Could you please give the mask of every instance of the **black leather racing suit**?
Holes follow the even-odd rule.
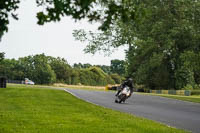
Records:
[[[125,86],[128,86],[130,89],[132,95],[132,93],[134,88],[132,80],[127,80],[123,82],[117,89],[118,92],[116,94],[117,97],[121,91],[122,91]],[[129,98],[131,96],[130,94]]]

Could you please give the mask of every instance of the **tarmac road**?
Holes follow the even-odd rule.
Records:
[[[79,98],[92,103],[119,111],[126,112],[133,114],[137,116],[143,117],[163,123],[168,125],[174,127],[191,131],[194,133],[200,133],[200,104],[197,103],[187,102],[156,96],[143,95],[139,94],[133,94],[126,102],[126,103],[119,104],[114,102],[115,97],[115,93],[114,92],[96,91],[80,90],[74,89],[64,89]]]

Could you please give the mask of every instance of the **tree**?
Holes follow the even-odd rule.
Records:
[[[76,69],[72,69],[71,78],[71,84],[76,85],[81,83],[80,78],[80,70]]]
[[[30,78],[28,79],[34,80],[35,79],[34,74],[34,68],[35,70],[33,56],[25,56],[27,57],[19,58],[18,60],[22,70],[24,73],[24,78]]]
[[[4,54],[6,53],[0,53],[0,63],[4,58]]]
[[[57,58],[49,56],[45,56],[44,54],[38,54],[36,55],[28,56],[21,58],[17,60],[13,59],[4,59],[0,64],[0,75],[12,80],[25,80],[23,79],[28,78],[33,81],[37,84],[51,84],[56,82],[60,83],[73,84],[95,85],[100,85],[115,84],[115,81],[119,83],[120,78],[118,74],[109,75],[103,71],[100,67],[93,66],[89,67],[91,65],[87,64],[83,65],[83,68],[79,69],[80,68],[73,68],[66,62],[68,61],[63,58],[57,57]]]
[[[120,84],[122,80],[120,76],[117,74],[112,74],[110,75],[113,80],[114,80],[116,84]]]
[[[3,76],[7,77],[9,79],[16,80],[20,80],[24,79],[24,72],[22,70],[20,65],[18,61],[14,59],[4,59],[4,60],[0,62],[0,75]]]
[[[36,83],[41,84],[49,84],[54,83],[56,79],[56,75],[54,71],[53,71],[51,67],[48,63],[48,58],[43,54],[39,54],[41,55],[37,55],[33,56],[33,65],[34,71],[33,69],[34,74],[33,75],[33,79]]]
[[[104,65],[94,65],[97,67],[101,68],[105,73],[110,74],[111,73],[110,66]]]
[[[198,10],[200,5],[200,1],[187,1],[189,0],[181,1],[175,0],[171,1],[158,1],[154,3],[148,1],[144,2],[139,6],[144,6],[147,12],[145,16],[140,21],[140,23],[134,25],[136,30],[133,30],[137,39],[134,43],[129,50],[128,55],[129,69],[129,73],[133,73],[139,79],[137,80],[151,88],[173,88],[180,89],[189,84],[194,85],[194,71],[190,68],[185,67],[186,60],[181,59],[182,55],[188,53],[185,51],[191,51],[198,55],[199,51],[197,51],[199,48],[199,37],[198,32],[200,31],[199,24],[199,18],[200,10]]]
[[[0,5],[0,26],[1,24],[0,29],[0,40],[1,42],[1,37],[2,37],[4,33],[8,31],[9,17],[11,14],[12,18],[13,18],[17,20],[18,18],[16,14],[15,15],[15,10],[19,8],[19,6],[20,0],[1,0]]]
[[[135,9],[134,15],[135,15],[134,19],[128,19],[125,23],[118,18],[108,30],[96,33],[89,31],[89,33],[82,30],[78,30],[74,32],[74,35],[77,40],[89,42],[84,52],[94,53],[100,50],[105,51],[110,50],[111,47],[116,48],[122,45],[127,45],[130,47],[127,51],[128,75],[134,77],[135,82],[146,86],[152,89],[169,88],[181,89],[188,84],[192,85],[199,82],[199,63],[199,48],[200,37],[198,33],[200,32],[199,18],[200,14],[200,1],[188,0],[181,1],[177,0],[167,0],[163,1],[157,0],[151,1],[132,1],[132,5],[128,5],[134,9]],[[186,67],[189,62],[191,62],[189,57],[193,57],[195,61],[193,67]]]
[[[79,69],[83,68],[83,65],[80,63],[76,64],[78,63],[74,63],[73,68],[75,68]]]
[[[63,16],[70,16],[75,20],[80,20],[86,18],[90,21],[98,21],[103,24],[99,27],[99,29],[104,30],[108,29],[115,19],[120,19],[124,21],[125,21],[129,18],[134,18],[134,9],[129,6],[132,2],[129,0],[122,1],[118,0],[117,1],[109,0],[36,0],[36,2],[38,7],[42,7],[43,10],[37,13],[38,23],[39,25],[43,25],[45,23],[55,21],[60,21]],[[14,19],[18,19],[17,15],[15,12],[19,7],[20,0],[1,0],[0,5],[0,39],[4,33],[8,31],[9,18],[10,14]]]
[[[82,68],[88,68],[92,67],[92,65],[88,63],[85,64],[84,63]]]
[[[56,78],[57,82],[63,82],[69,84],[71,84],[71,76],[72,72],[71,74],[72,69],[70,65],[69,65],[65,59],[57,57],[58,58],[48,57],[48,61],[52,69],[55,73],[56,74]]]
[[[19,61],[22,67],[24,74],[25,72],[25,77],[30,79],[34,81],[37,84],[49,84],[54,83],[56,79],[56,75],[54,71],[53,71],[51,67],[48,63],[48,57],[43,54],[38,54],[40,55],[29,56],[22,58],[19,59]]]
[[[104,53],[104,55],[108,56],[121,46],[127,45],[130,46],[133,42],[135,38],[133,33],[132,30],[133,27],[131,27],[133,22],[132,21],[124,23],[119,20],[117,20],[105,31],[99,31],[95,32],[91,31],[86,31],[82,29],[76,30],[74,30],[73,35],[76,41],[77,40],[82,42],[86,42],[87,44],[84,50],[85,53],[89,53],[94,54],[98,51],[99,53],[99,51],[103,53]]]
[[[83,69],[82,69],[78,72],[80,72],[79,76],[80,74],[80,80],[81,84],[88,85],[95,85],[95,86],[99,85],[103,86],[101,85],[114,84],[115,84],[115,82],[110,76],[103,72],[103,70],[102,70],[98,67],[89,67],[91,68]]]
[[[125,61],[116,59],[115,60],[111,60],[111,67],[110,65],[111,71],[112,73],[116,73],[120,75],[125,75],[125,63],[126,65]]]
[[[92,65],[88,63],[84,64],[78,63],[79,64],[76,63],[72,66],[75,68],[79,69],[88,68],[92,67]]]
[[[61,17],[64,16],[72,16],[73,19],[78,20],[85,18],[88,18],[90,22],[91,21],[99,21],[103,24],[98,28],[105,31],[113,21],[118,18],[118,19],[122,19],[124,22],[128,18],[134,18],[134,9],[130,8],[129,6],[132,2],[128,0],[129,1],[124,1],[116,0],[118,1],[108,0],[78,0],[80,1],[74,0],[65,0],[61,1],[57,0],[50,1],[36,0],[37,1],[37,5],[40,6],[46,7],[46,10],[43,12],[39,12],[37,15],[38,21],[39,19],[38,24],[43,24],[47,22],[54,21],[60,21]]]

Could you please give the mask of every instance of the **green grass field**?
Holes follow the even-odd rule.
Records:
[[[175,99],[179,100],[192,102],[199,103],[200,103],[200,96],[199,95],[193,96],[185,96],[175,95],[161,94],[146,93],[138,93],[141,94],[148,95],[159,96],[169,98]]]
[[[0,133],[117,133],[180,133],[184,133],[185,131],[169,127],[165,125],[149,120],[141,118],[128,114],[115,111],[101,107],[88,103],[76,98],[62,90],[57,90],[45,88],[41,88],[29,86],[10,86],[10,85],[6,88],[0,88]]]
[[[198,103],[200,103],[200,96],[181,96],[167,95],[163,95],[163,97],[171,98],[180,100],[185,101],[193,102]]]

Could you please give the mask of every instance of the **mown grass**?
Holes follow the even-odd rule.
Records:
[[[193,102],[198,103],[200,103],[200,96],[175,96],[171,95],[173,96],[169,95],[164,95],[163,97],[171,98],[180,100],[185,101]]]
[[[173,95],[164,94],[160,94],[146,93],[138,93],[140,94],[144,94],[148,95],[159,96],[169,98],[175,99],[179,100],[192,102],[196,103],[200,103],[200,95],[188,96]]]
[[[61,90],[43,88],[28,86],[10,86],[10,85],[6,88],[0,88],[0,133],[117,133],[171,133],[184,133],[185,131],[169,127],[165,125],[149,120],[141,118],[136,117],[132,115],[119,112],[108,109],[91,104],[85,102]]]

